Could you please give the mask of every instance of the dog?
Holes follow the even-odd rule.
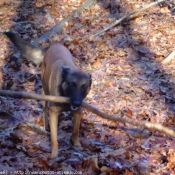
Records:
[[[45,49],[40,48],[28,43],[16,34],[11,32],[4,32],[4,33],[21,53],[23,56],[37,64],[41,62],[41,72],[42,90],[42,94],[48,95],[70,97],[70,104],[66,104],[51,102],[43,102],[43,116],[44,128],[46,131],[48,124],[48,115],[50,118],[51,146],[51,158],[56,158],[58,154],[57,128],[58,124],[58,116],[62,111],[69,110],[73,112],[73,128],[71,140],[74,146],[81,147],[79,139],[79,129],[82,112],[81,104],[84,98],[86,97],[90,90],[91,84],[91,74],[85,72],[81,70],[74,65],[72,56],[69,50],[63,45],[59,43],[55,43],[51,44],[48,48],[43,48]]]

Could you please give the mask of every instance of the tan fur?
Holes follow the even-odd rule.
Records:
[[[72,110],[74,119],[73,122],[72,141],[74,146],[81,146],[78,135],[81,117],[82,112],[81,107],[82,100],[86,97],[90,89],[91,83],[91,75],[80,70],[74,65],[70,51],[65,47],[61,44],[57,43],[52,44],[49,48],[41,49],[43,48],[36,47],[28,43],[21,38],[17,34],[10,32],[3,32],[11,41],[16,47],[27,59],[31,60],[37,64],[42,63],[41,69],[42,73],[41,72],[42,84],[42,94],[58,96],[62,95],[70,98],[70,105],[50,102],[43,102],[43,112],[44,128],[46,129],[48,125],[48,116],[50,116],[51,145],[51,158],[57,157],[58,153],[57,131],[58,119],[59,114],[64,110]]]
[[[61,73],[62,71],[61,66],[69,67],[72,70],[76,70],[81,72],[74,64],[72,60],[72,56],[68,49],[62,45],[58,43],[54,43],[56,44],[52,44],[45,54],[44,59],[42,63],[42,82],[43,88],[42,93],[49,95],[59,96],[58,86],[61,84]],[[44,127],[46,130],[48,123],[47,124],[48,118],[47,120],[49,114],[50,117],[50,121],[51,141],[51,158],[53,158],[57,157],[58,152],[57,131],[58,120],[58,116],[62,111],[62,109],[55,103],[50,102],[49,104],[47,103],[43,103],[44,109],[43,115],[44,123]],[[79,127],[81,118],[81,106],[78,110],[73,113],[74,119],[73,123],[74,123],[72,135],[72,141],[74,146],[81,146],[78,135],[79,131]],[[48,105],[49,107],[49,112],[48,109]]]

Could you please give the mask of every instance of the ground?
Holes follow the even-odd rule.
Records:
[[[109,25],[117,19],[128,13],[141,8],[153,1],[133,0],[99,0],[95,5],[78,15],[74,14],[73,20],[66,24],[62,32],[50,38],[47,44],[39,43],[43,46],[56,41],[62,41],[69,49],[74,57],[75,64],[82,69],[92,74],[92,87],[86,101],[108,114],[112,114],[121,117],[125,116],[138,121],[147,121],[161,124],[173,130],[175,129],[175,94],[175,74],[173,61],[166,65],[162,65],[161,61],[167,57],[175,48],[174,42],[175,38],[175,6],[173,0],[152,7],[138,14],[133,18],[126,20],[99,36],[91,37],[91,36]],[[55,161],[50,160],[50,136],[36,131],[35,126],[43,128],[42,115],[42,106],[40,101],[19,99],[0,96],[0,172],[5,171],[10,174],[35,174],[39,173],[52,174],[60,174],[64,171],[71,174],[93,175],[97,174],[106,175],[120,175],[151,174],[166,175],[175,174],[175,139],[155,130],[147,130],[127,124],[112,121],[99,117],[85,109],[80,128],[80,138],[83,148],[80,152],[71,147],[70,140],[72,125],[72,117],[71,113],[65,113],[60,117],[59,130],[59,159]],[[0,0],[0,32],[11,31],[18,33],[21,37],[29,42],[33,41],[43,34],[83,4],[84,0],[62,0],[58,1],[30,0],[26,1],[18,0]],[[30,61],[22,57],[18,59],[11,55],[17,51],[7,38],[0,34],[0,83],[1,89],[36,93],[40,94],[42,85],[40,79],[40,68]]]

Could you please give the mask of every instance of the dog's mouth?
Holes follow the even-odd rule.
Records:
[[[75,111],[79,108],[76,106],[70,105],[70,107],[72,111]]]

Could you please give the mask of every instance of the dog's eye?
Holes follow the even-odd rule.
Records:
[[[86,90],[86,86],[87,87],[85,84],[81,86],[82,91],[83,90]]]
[[[74,82],[70,82],[69,84],[68,82],[68,86],[73,88],[77,86],[76,85]]]

